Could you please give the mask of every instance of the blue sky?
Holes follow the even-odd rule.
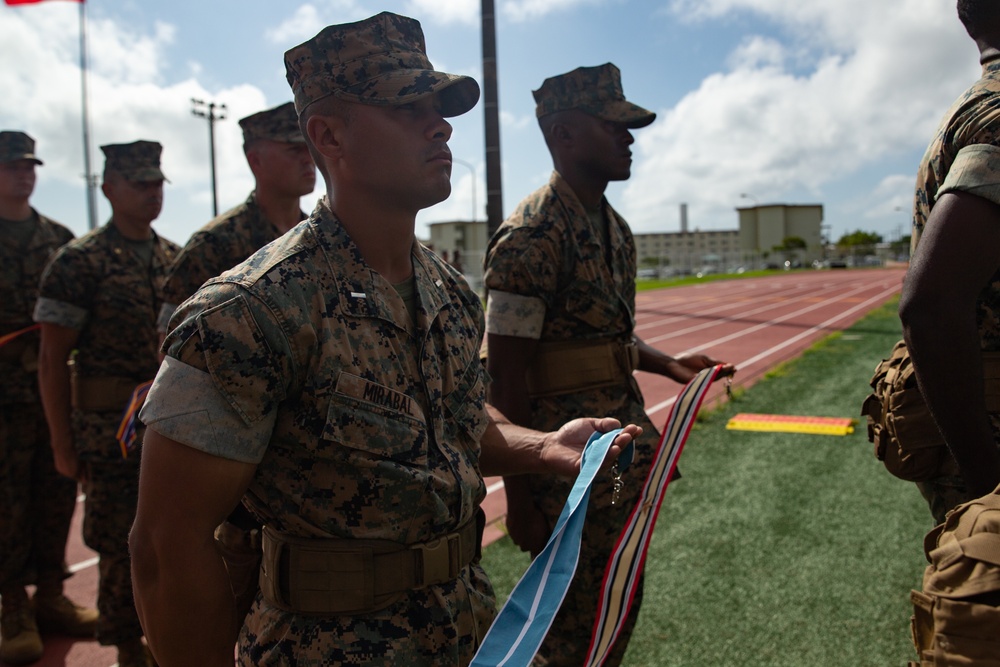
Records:
[[[833,238],[855,229],[878,232],[888,239],[907,233],[916,167],[935,127],[955,97],[979,76],[978,54],[956,17],[952,0],[496,0],[504,215],[547,179],[552,166],[535,122],[532,92],[546,77],[582,66],[613,62],[621,68],[627,98],[658,113],[656,123],[636,132],[632,179],[609,186],[608,197],[637,232],[678,231],[680,203],[687,203],[690,228],[735,229],[737,207],[754,203],[821,203]],[[325,25],[361,19],[386,9],[420,19],[434,66],[481,79],[480,0],[314,0],[307,2],[264,0],[87,0],[93,169],[99,173],[104,161],[97,145],[151,138],[164,144],[163,167],[170,179],[157,232],[182,243],[212,216],[207,122],[191,115],[191,97],[226,103],[228,118],[215,125],[220,211],[244,200],[253,183],[242,154],[238,118],[291,99],[282,64],[283,51],[310,37]],[[0,88],[8,97],[0,108],[0,128],[25,130],[35,138],[43,161],[33,205],[81,234],[87,229],[81,134],[77,4],[53,1],[31,6],[0,7]],[[454,121],[453,154],[473,167],[454,164],[452,198],[418,216],[417,234],[424,238],[427,223],[471,217],[486,218],[483,104]],[[100,223],[110,212],[98,194]],[[321,191],[302,201],[308,212]]]

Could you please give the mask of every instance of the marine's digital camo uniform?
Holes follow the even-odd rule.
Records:
[[[192,236],[176,258],[166,278],[162,292],[162,303],[158,324],[159,331],[166,333],[170,317],[177,306],[193,294],[203,283],[245,260],[258,249],[277,238],[280,234],[277,228],[265,218],[256,200],[256,194],[252,192],[246,201],[211,221]]]
[[[175,260],[164,283],[162,294],[163,303],[159,316],[158,327],[165,334],[170,318],[177,306],[193,294],[205,282],[244,261],[260,248],[280,236],[278,228],[266,218],[257,201],[256,192],[251,192],[247,200],[212,220],[192,235]],[[287,143],[304,144],[305,140],[298,126],[298,118],[293,103],[288,103],[253,114],[240,120],[245,146],[258,139]],[[308,216],[301,210],[300,221]]]
[[[82,462],[89,467],[83,530],[86,544],[100,554],[99,614],[98,639],[103,644],[121,644],[143,635],[133,603],[127,537],[135,515],[138,489],[139,449],[124,460],[116,436],[130,389],[153,378],[158,367],[157,291],[179,246],[153,233],[151,262],[145,263],[111,222],[66,245],[55,255],[43,274],[34,320],[79,330],[77,350],[73,358],[75,394],[72,421],[73,442]]]
[[[489,292],[487,326],[490,334],[538,339],[542,344],[560,341],[613,341],[623,345],[633,340],[636,260],[634,241],[628,225],[604,199],[601,213],[607,224],[607,234],[589,218],[580,201],[559,174],[554,172],[548,184],[525,199],[492,238],[487,252],[485,282]],[[590,641],[600,583],[611,550],[641,490],[659,436],[644,410],[642,393],[630,373],[618,385],[531,399],[532,429],[553,430],[577,414],[601,414],[641,426],[645,433],[637,440],[635,460],[622,476],[625,483],[619,504],[611,506],[611,473],[603,473],[595,482],[585,523],[580,561],[571,588],[539,654],[556,664],[583,664]],[[530,478],[534,500],[554,527],[571,487],[571,481],[533,474]],[[627,625],[616,647],[626,646],[641,602],[641,587]]]
[[[0,509],[0,590],[12,587],[22,588],[43,579],[59,581],[64,577],[65,546],[75,502],[76,483],[56,473],[49,443],[49,435],[39,396],[37,376],[38,334],[33,332],[16,337],[0,348]],[[61,246],[73,238],[72,231],[32,210],[31,229],[25,244],[17,237],[7,233],[7,226],[22,223],[0,220],[0,321],[0,337],[32,327],[32,317],[42,272],[51,255]]]
[[[394,287],[367,266],[323,198],[310,219],[203,288],[176,313],[166,345],[167,356],[141,417],[160,434],[217,456],[259,464],[244,500],[262,523],[282,533],[309,538],[385,539],[404,545],[425,542],[452,531],[473,518],[486,491],[478,469],[479,441],[486,425],[484,372],[478,357],[483,321],[480,301],[455,271],[419,244],[414,247],[413,260],[418,304],[415,327]],[[237,654],[242,665],[436,665],[468,663],[494,615],[494,595],[483,570],[474,562],[450,582],[407,592],[384,609],[357,615],[310,616],[283,611],[258,596],[241,632]]]
[[[983,77],[961,95],[945,115],[921,162],[916,185],[913,218],[912,249],[916,247],[936,199],[948,191],[965,191],[1000,205],[1000,62],[995,61],[983,66]],[[926,499],[937,522],[943,522],[946,512],[957,505],[974,499],[968,494],[953,457],[948,457],[940,478],[917,484]],[[976,314],[983,351],[1000,352],[1000,272],[978,296]],[[990,414],[996,440],[1000,446],[1000,412]]]

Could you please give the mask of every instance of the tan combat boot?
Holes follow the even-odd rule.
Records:
[[[117,645],[118,653],[118,667],[156,667],[156,664],[147,646],[139,638],[125,643]]]
[[[63,594],[61,590],[54,594],[41,588],[34,598],[35,615],[38,625],[46,631],[76,637],[95,637],[99,614],[96,609],[82,607],[74,603]]]
[[[44,650],[35,619],[33,609],[23,588],[4,592],[0,601],[0,660],[11,665],[22,665],[32,663],[40,659]]]

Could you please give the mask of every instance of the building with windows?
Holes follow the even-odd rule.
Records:
[[[634,233],[639,274],[657,274],[661,276],[727,272],[782,266],[787,261],[804,266],[823,258],[823,205],[765,204],[736,209],[738,216],[738,228],[727,230],[688,230],[686,204],[680,206],[680,232]],[[481,292],[483,275],[482,266],[488,239],[487,223],[483,221],[459,221],[430,223],[430,238],[422,241],[440,256],[461,271],[474,289]],[[792,250],[776,250],[789,238],[801,239],[805,247]]]
[[[681,205],[681,231],[635,234],[639,271],[664,275],[728,272],[762,268],[769,265],[781,266],[786,261],[806,265],[823,257],[823,241],[821,237],[823,210],[821,205],[764,204],[738,209],[738,229],[727,230],[687,231],[687,205]],[[805,247],[796,249],[778,250],[790,238],[800,238]]]

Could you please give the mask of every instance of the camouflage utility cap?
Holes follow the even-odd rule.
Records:
[[[298,116],[291,101],[274,108],[258,112],[239,120],[239,124],[243,132],[244,141],[248,142],[257,139],[264,139],[281,142],[292,143],[301,143],[305,141],[298,124]]]
[[[332,95],[339,99],[366,104],[392,106],[410,103],[428,95],[439,93],[442,116],[449,117],[460,115],[470,110],[479,100],[480,86],[470,77],[435,71],[426,55],[424,38],[419,22],[414,19],[386,12],[359,22],[328,26],[310,40],[285,52],[286,77],[293,91],[296,108],[300,114],[313,102]]]
[[[35,142],[28,134],[18,131],[0,131],[0,163],[11,162],[23,159],[31,160],[38,165],[44,164],[34,153]]]
[[[117,173],[129,181],[143,182],[148,181],[167,180],[160,167],[160,157],[163,147],[157,142],[140,140],[127,144],[115,144],[100,146],[105,155],[105,166],[104,171],[105,179],[110,172]]]
[[[622,123],[632,129],[645,127],[655,120],[656,114],[626,100],[623,93],[619,69],[611,63],[593,67],[580,67],[568,73],[545,79],[541,87],[532,93],[536,102],[536,117],[540,118],[546,115],[560,111],[578,109],[604,120]]]

